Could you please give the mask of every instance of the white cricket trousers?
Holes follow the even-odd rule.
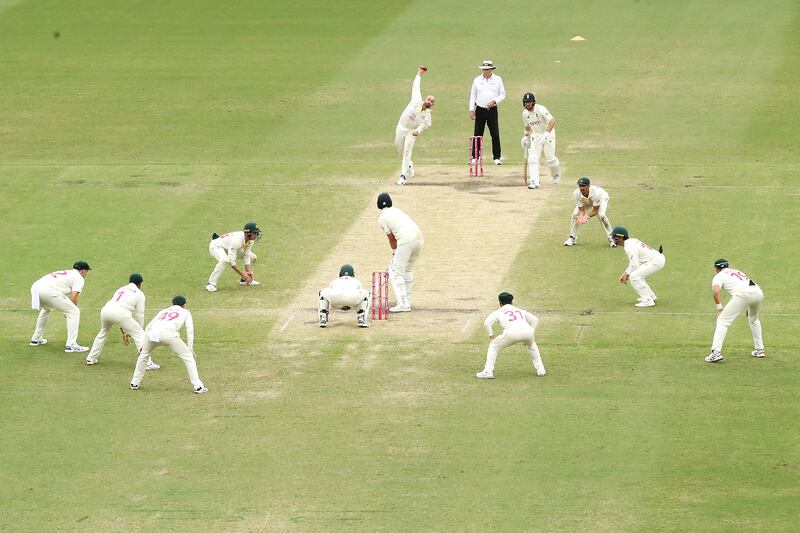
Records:
[[[348,290],[339,290],[328,287],[321,290],[319,294],[318,309],[320,312],[329,310],[331,306],[338,309],[346,306],[352,308],[358,306],[357,313],[368,312],[370,304],[369,293],[366,289]]]
[[[144,337],[144,331],[138,322],[134,320],[130,311],[113,302],[107,302],[100,311],[101,328],[93,343],[87,358],[99,358],[105,344],[109,331],[116,326],[122,328],[134,341],[136,347],[139,351],[142,349]]]
[[[153,341],[145,334],[142,350],[137,360],[131,384],[138,385],[141,383],[145,375],[147,364],[153,350],[159,346],[166,346],[172,350],[178,357],[182,359],[186,367],[189,377],[194,389],[200,388],[204,386],[199,376],[195,358],[193,353],[177,333],[176,334],[167,336],[161,335],[158,342]]]
[[[755,285],[746,288],[731,298],[718,315],[712,345],[713,350],[721,351],[729,327],[740,313],[746,310],[749,324],[754,342],[754,348],[759,351],[764,349],[761,324],[759,318],[759,314],[763,298],[763,292],[759,286]]]
[[[543,159],[550,169],[551,176],[555,182],[560,176],[560,162],[556,156],[556,142],[555,131],[552,131],[550,137],[546,134],[531,135],[530,143],[526,154],[524,154],[527,161],[529,178],[529,184],[537,186],[540,184],[540,161]]]
[[[389,278],[398,304],[411,307],[411,296],[414,280],[412,269],[424,245],[424,240],[421,236],[416,239],[408,243],[398,244],[393,257],[389,270]]]
[[[665,256],[659,253],[654,260],[641,264],[629,274],[629,279],[631,286],[637,293],[642,300],[653,300],[656,296],[645,280],[645,278],[656,272],[660,271],[665,266]]]
[[[47,287],[40,288],[35,284],[31,287],[32,307],[40,310],[33,335],[31,339],[37,341],[42,339],[49,315],[53,309],[60,311],[64,314],[66,321],[67,333],[66,346],[76,345],[78,335],[80,319],[80,310],[66,295],[54,289]]]
[[[230,264],[227,251],[223,248],[209,245],[209,254],[216,259],[217,263],[209,278],[208,283],[209,284],[216,286],[222,273],[230,266]]]
[[[409,178],[409,168],[412,162],[412,154],[414,145],[417,137],[411,134],[412,130],[398,126],[396,129],[395,146],[398,153],[402,155],[401,174]]]
[[[612,226],[606,214],[609,201],[608,199],[602,199],[598,207],[597,218],[603,227],[607,237],[610,238],[612,230]],[[576,228],[577,230],[577,219],[579,215],[579,208],[576,206],[572,214],[569,236],[577,237]]]
[[[524,343],[529,349],[533,365],[538,374],[543,375],[545,370],[538,347],[535,341],[534,328],[509,328],[495,338],[489,343],[484,370],[488,372],[493,373],[497,357],[500,350],[517,343]]]

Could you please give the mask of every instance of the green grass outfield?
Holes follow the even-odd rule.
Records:
[[[796,287],[799,155],[800,6],[788,0],[752,1],[400,2],[176,1],[0,0],[0,273],[0,531],[272,531],[489,531],[795,531],[800,529],[797,327],[800,293]],[[493,382],[477,382],[487,342],[481,329],[459,342],[393,333],[391,327],[306,338],[275,338],[270,332],[295,294],[378,191],[387,187],[398,164],[391,142],[417,63],[429,65],[422,90],[437,95],[433,129],[417,143],[416,165],[427,174],[465,163],[469,85],[483,59],[493,59],[509,93],[500,116],[506,164],[518,164],[520,97],[528,89],[558,117],[559,156],[567,169],[559,218],[538,221],[502,285],[543,320],[537,335],[549,376],[537,380],[521,347],[501,353]],[[84,258],[94,267],[82,296],[81,342],[89,345],[98,327],[98,309],[134,270],[144,274],[149,318],[176,293],[186,294],[195,319],[200,373],[212,392],[192,396],[182,364],[167,351],[155,354],[163,369],[147,374],[141,392],[127,390],[134,360],[113,336],[96,368],[61,350],[65,320],[53,314],[46,347],[28,347],[36,315],[29,307],[29,288],[35,278]],[[572,180],[586,173],[611,192],[610,220],[666,251],[667,268],[650,279],[660,301],[653,310],[633,310],[633,292],[615,282],[626,263],[621,251],[606,248],[596,222],[582,230],[579,247],[564,249]],[[729,329],[723,365],[704,364],[713,331],[712,261],[721,255],[749,274],[765,289],[763,324],[769,358],[754,361],[744,317]],[[210,232],[230,230],[253,218],[266,232],[258,247],[261,287],[238,291],[227,274],[225,290],[212,295],[201,290],[213,263],[205,247]],[[503,253],[487,244],[478,254]]]

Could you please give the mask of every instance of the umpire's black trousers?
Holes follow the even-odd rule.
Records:
[[[498,122],[498,115],[497,106],[489,109],[476,106],[475,115],[474,136],[483,136],[485,127],[488,123],[488,126],[492,141],[492,149],[493,159],[500,159],[501,155],[501,147]]]

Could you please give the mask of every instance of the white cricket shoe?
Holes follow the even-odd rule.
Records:
[[[240,279],[240,280],[239,284],[243,286],[257,286],[261,284],[257,280],[253,280],[249,282],[245,281],[244,279]]]
[[[205,289],[209,292],[217,292],[218,290],[216,286],[212,284],[208,283],[205,287]]]
[[[35,346],[46,345],[48,341],[46,340],[48,339],[42,339],[36,340],[32,339],[29,343],[30,346]]]
[[[412,307],[408,306],[404,306],[399,304],[389,309],[390,313],[410,312]]]
[[[477,160],[474,158],[470,160],[468,164],[469,164],[470,167],[475,167],[477,163]]]
[[[758,350],[755,350],[751,352],[751,356],[758,358],[764,358],[765,356],[765,351],[762,349]]]
[[[209,389],[204,386],[201,387],[200,387],[193,389],[193,391],[196,394],[202,394],[207,393]]]
[[[397,182],[397,185],[404,185],[406,182],[407,181],[405,175],[401,174]]]
[[[546,376],[546,372],[543,368],[542,370],[537,370],[537,376],[540,377]]]
[[[654,301],[650,299],[640,301],[635,304],[636,307],[644,308],[647,307],[652,307],[656,305]]]
[[[537,189],[540,187],[539,184],[531,183],[529,183],[528,186],[529,189]]]
[[[360,314],[357,321],[358,327],[363,328],[368,328],[369,324],[367,323],[366,318],[364,314]]]
[[[711,351],[711,352],[704,360],[709,363],[713,363],[722,361],[724,358],[721,352],[714,350]]]
[[[96,357],[87,357],[86,360],[86,364],[90,366],[95,365],[99,363],[99,359]]]
[[[494,165],[495,165],[499,166],[503,164],[502,163],[500,159],[498,158],[493,160]]]
[[[413,178],[415,175],[415,171],[413,162],[410,162],[409,166],[408,167],[408,176],[409,178]]]
[[[557,174],[552,177],[552,183],[554,184],[558,184],[560,180],[560,174]]]
[[[326,313],[320,313],[319,318],[319,327],[324,329],[327,325],[328,319],[328,314]]]
[[[139,390],[140,386],[141,385],[131,383],[130,385],[130,389],[133,390]]]
[[[81,346],[76,344],[74,345],[69,345],[65,346],[65,352],[70,353],[79,353],[89,351],[89,348],[85,346]]]
[[[572,236],[571,236],[562,244],[565,246],[572,246],[576,244],[576,237]]]
[[[160,369],[160,365],[151,360],[149,360],[146,366],[146,370],[156,370]]]
[[[493,373],[488,371],[483,371],[479,372],[476,374],[476,378],[481,379],[494,379]]]

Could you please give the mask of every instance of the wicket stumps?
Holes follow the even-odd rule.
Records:
[[[483,156],[484,154],[483,141],[483,136],[472,136],[469,138],[470,154],[470,176],[484,176]]]
[[[372,272],[371,310],[371,315],[373,320],[381,320],[388,319],[389,315],[389,273],[385,271],[380,272]]]

